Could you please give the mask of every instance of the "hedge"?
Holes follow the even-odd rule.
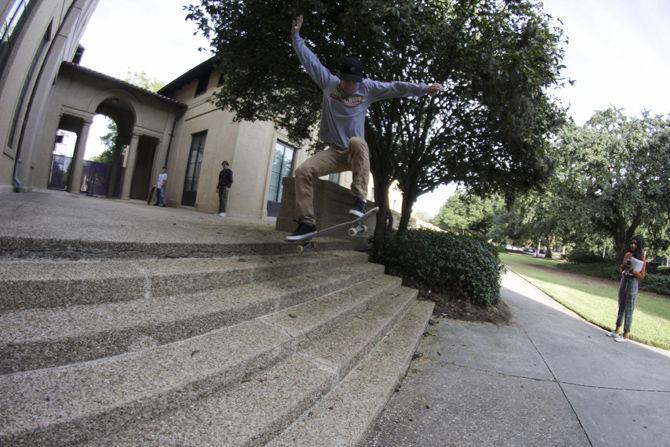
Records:
[[[661,274],[648,274],[645,278],[640,284],[640,288],[643,290],[654,292],[659,294],[668,295],[670,296],[670,276],[665,275]]]
[[[603,262],[602,256],[584,249],[578,248],[572,250],[567,254],[566,259],[571,262],[576,263],[598,263]]]
[[[383,256],[379,261],[387,267],[387,273],[402,277],[420,288],[466,299],[477,305],[489,305],[496,304],[499,298],[501,273],[504,268],[498,258],[496,248],[480,241],[461,236],[428,230],[410,230],[401,239],[391,236],[386,238]]]

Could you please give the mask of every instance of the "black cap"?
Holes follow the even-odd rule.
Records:
[[[354,81],[361,82],[365,76],[363,75],[364,67],[360,60],[354,57],[344,57],[341,63],[340,70],[340,78],[344,80],[349,80]]]

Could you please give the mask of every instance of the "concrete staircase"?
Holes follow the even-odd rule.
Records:
[[[384,275],[382,266],[368,263],[365,253],[333,249],[304,254],[258,254],[258,249],[238,247],[220,257],[144,258],[131,246],[132,257],[96,257],[89,255],[84,259],[2,258],[0,264],[0,446],[61,446],[65,445],[120,446],[353,446],[361,442],[406,370],[433,308],[431,303],[416,301],[416,291],[401,286],[400,279]],[[51,254],[59,253],[56,245],[50,245]],[[280,251],[270,246],[268,253]]]

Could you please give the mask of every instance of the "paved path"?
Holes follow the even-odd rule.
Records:
[[[260,243],[281,242],[285,234],[274,230],[274,226],[269,224],[254,224],[230,218],[221,219],[217,215],[196,212],[191,209],[149,206],[144,202],[101,199],[55,191],[16,194],[12,192],[0,193],[0,237],[28,237],[38,239],[48,239],[158,243],[240,243],[245,242]]]
[[[542,446],[669,446],[670,440],[670,353],[633,343],[616,343],[601,330],[576,316],[521,278],[511,273],[504,276],[501,294],[510,307],[514,316],[512,325],[502,326],[445,319],[433,326],[420,345],[418,353],[400,390],[393,396],[368,440],[368,446]]]

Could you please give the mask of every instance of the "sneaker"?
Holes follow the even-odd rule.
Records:
[[[354,200],[353,206],[349,211],[349,213],[353,215],[358,217],[362,217],[366,212],[367,205],[366,201],[358,197],[357,196]]]
[[[222,212],[218,214],[218,216],[223,218],[224,217],[226,216],[225,212]]]
[[[628,339],[620,335],[617,335],[614,339],[615,342],[627,342],[628,340]]]
[[[609,337],[612,337],[614,338],[620,335],[617,333],[618,332],[612,331],[605,334]]]
[[[316,233],[316,229],[315,225],[303,222],[298,222],[298,226],[294,232],[285,238],[286,241],[296,241],[301,240],[310,236]]]

